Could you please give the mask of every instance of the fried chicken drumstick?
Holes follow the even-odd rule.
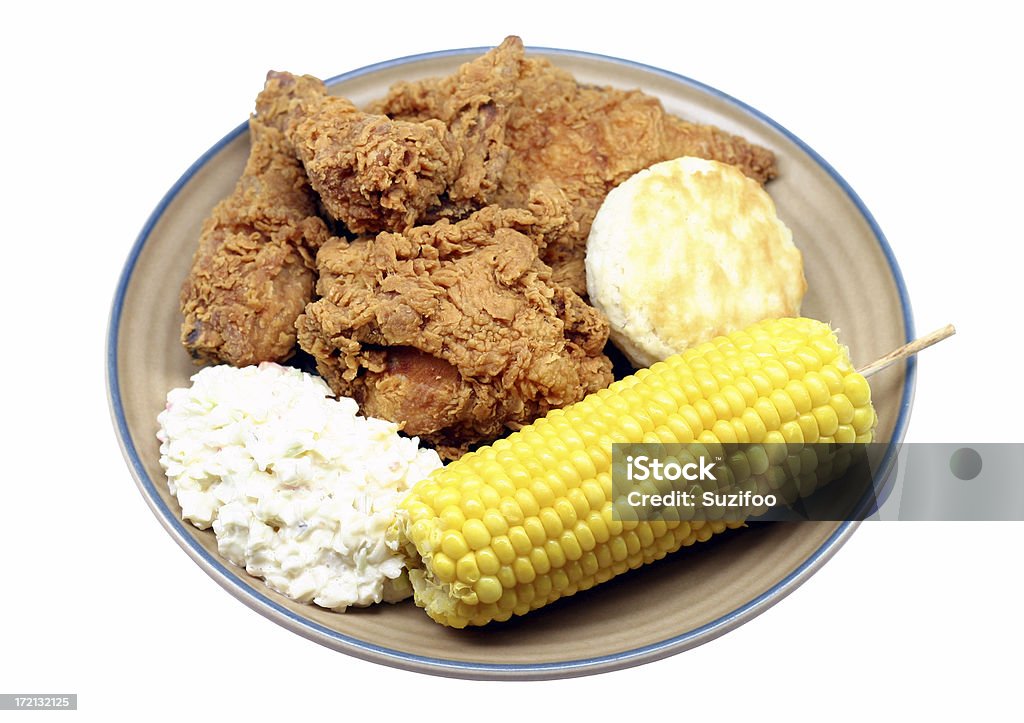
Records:
[[[195,360],[225,363],[241,366],[266,361],[281,361],[292,355],[296,341],[295,320],[312,297],[315,281],[315,253],[329,234],[322,220],[316,216],[316,200],[293,148],[282,132],[304,99],[324,93],[322,82],[314,78],[270,74],[250,122],[251,148],[247,164],[232,194],[218,204],[204,223],[192,266],[181,292],[180,303],[184,317],[181,340]]]
[[[539,241],[574,224],[565,205],[535,195],[526,209],[485,208],[458,222],[445,220],[399,233],[383,233],[349,243],[337,238],[327,242],[318,255],[320,299],[310,304],[298,322],[300,346],[317,358],[318,370],[337,394],[355,397],[365,414],[404,423],[404,430],[435,445],[443,456],[455,458],[476,443],[491,440],[553,409],[574,402],[612,382],[611,361],[602,353],[609,332],[606,319],[571,290],[552,282],[550,268],[539,259]]]

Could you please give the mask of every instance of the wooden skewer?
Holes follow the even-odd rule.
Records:
[[[900,360],[916,354],[922,350],[939,342],[955,334],[955,328],[951,323],[944,327],[904,345],[857,370],[862,376],[867,377]]]

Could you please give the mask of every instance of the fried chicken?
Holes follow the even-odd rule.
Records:
[[[327,95],[327,88],[320,79],[307,75],[297,76],[287,72],[271,71],[267,74],[264,90],[257,96],[255,111],[251,120],[260,125],[273,128],[282,132],[287,132],[290,126],[307,113],[305,109]],[[293,148],[289,155],[296,155]]]
[[[511,150],[505,141],[506,127],[510,111],[518,101],[519,58],[504,45],[493,49],[482,56],[462,65],[452,77],[443,94],[431,97],[436,104],[430,117],[441,120],[449,130],[451,146],[457,150],[459,164],[453,174],[440,215],[456,216],[490,203],[511,156]]]
[[[322,82],[308,76],[270,72],[250,122],[252,148],[242,179],[206,222],[182,296],[182,342],[196,358],[239,365],[287,358],[297,343],[315,357],[319,371],[337,394],[356,398],[364,413],[397,421],[451,458],[602,388],[612,381],[611,361],[602,353],[608,336],[607,319],[585,302],[584,248],[594,215],[609,190],[642,168],[680,155],[694,155],[731,163],[762,183],[776,175],[772,153],[713,127],[693,124],[667,114],[658,100],[642,93],[580,84],[545,60],[526,57],[520,39],[512,37],[448,77],[399,84],[367,113],[328,93]],[[344,223],[344,235],[361,235],[354,241],[331,236],[324,219]]]
[[[574,224],[564,200],[535,194],[524,208],[510,209],[488,206],[455,223],[446,219],[399,233],[385,233],[351,242],[331,238],[318,253],[320,299],[310,304],[297,322],[300,347],[316,357],[318,370],[337,394],[356,398],[365,414],[403,423],[405,431],[435,445],[443,456],[455,459],[474,444],[492,441],[504,432],[525,425],[551,409],[566,406],[612,382],[611,361],[602,353],[608,336],[608,321],[571,290],[552,281],[550,268],[538,258],[545,237],[564,233]]]
[[[325,224],[316,214],[316,201],[294,149],[282,131],[305,100],[323,93],[323,84],[315,78],[270,74],[250,122],[251,148],[247,164],[232,194],[218,204],[204,223],[191,269],[180,294],[180,305],[184,318],[181,331],[182,343],[196,360],[228,363],[238,366],[286,359],[293,353],[296,341],[295,320],[312,297],[315,280],[315,253],[328,234]]]
[[[384,115],[360,112],[349,100],[325,95],[303,104],[303,112],[287,131],[327,212],[354,233],[373,233],[385,230],[400,231],[421,222],[463,216],[487,203],[509,159],[509,149],[503,142],[505,121],[516,96],[517,69],[502,65],[503,58],[495,50],[460,68],[452,92],[439,101],[437,117],[420,120],[394,120]]]
[[[439,121],[414,122],[394,121],[382,115],[363,113],[345,98],[324,96],[308,104],[301,118],[290,126],[288,134],[327,213],[354,234],[409,227],[433,209],[439,208],[453,176],[457,161],[447,144],[450,140],[446,127]]]
[[[495,98],[495,112],[504,118],[502,143],[510,149],[496,186],[486,188],[486,201],[508,207],[521,206],[536,183],[547,178],[569,195],[577,225],[574,230],[550,241],[542,258],[553,267],[556,279],[585,295],[584,246],[595,214],[608,191],[636,172],[657,162],[689,154],[736,165],[747,175],[762,183],[777,175],[773,153],[711,126],[689,123],[666,113],[658,100],[637,90],[629,91],[578,84],[571,74],[556,68],[545,59],[525,57],[521,40],[513,35],[488,54],[497,73],[469,73],[462,69],[452,77],[396,84],[372,109],[398,119],[421,122],[440,118],[456,133],[451,121],[450,99],[457,95]]]

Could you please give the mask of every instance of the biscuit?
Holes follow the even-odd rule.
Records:
[[[731,165],[685,156],[643,169],[611,191],[598,211],[588,238],[585,263],[589,298],[610,319],[612,340],[636,366],[648,366],[690,347],[765,318],[797,316],[806,287],[801,253],[793,243],[791,230],[777,217],[774,202],[762,187]]]

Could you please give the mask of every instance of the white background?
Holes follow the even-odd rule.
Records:
[[[839,170],[873,212],[903,267],[921,332],[954,321],[961,333],[922,356],[909,441],[1021,441],[1020,259],[1022,166],[1019,68],[1024,65],[1016,25],[992,3],[900,10],[894,4],[856,3],[841,13],[821,3],[684,4],[675,13],[644,3],[544,3],[248,3],[227,11],[214,2],[117,9],[103,3],[55,4],[5,12],[0,49],[3,63],[2,162],[3,463],[0,486],[0,692],[78,693],[81,719],[105,720],[134,711],[214,719],[227,715],[409,720],[522,720],[528,715],[596,720],[658,712],[680,718],[701,714],[795,720],[929,712],[943,719],[1011,712],[1019,707],[1019,648],[1024,641],[1021,524],[868,524],[809,582],[769,612],[715,642],[658,663],[596,677],[544,683],[506,684],[449,680],[391,670],[322,648],[253,613],[215,584],[176,546],[147,508],[121,459],[107,411],[103,368],[106,315],[120,267],[149,212],[192,161],[247,115],[267,68],[329,76],[388,58],[444,48],[495,44],[511,32],[533,45],[574,48],[633,59],[699,79],[755,106],[801,137]]]

